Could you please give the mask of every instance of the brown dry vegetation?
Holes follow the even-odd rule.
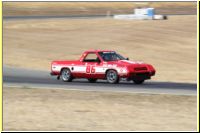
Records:
[[[115,20],[111,18],[101,19],[39,19],[33,20],[3,20],[3,64],[12,66],[33,69],[50,70],[50,62],[53,60],[61,60],[78,59],[84,50],[93,49],[108,49],[115,50],[125,56],[130,58],[132,60],[138,60],[153,64],[157,71],[157,73],[154,79],[155,80],[185,82],[196,82],[197,67],[197,27],[196,22],[197,20],[195,15],[189,16],[170,16],[168,20],[162,21],[137,21]]]
[[[121,13],[119,14],[127,13],[131,13],[133,12],[133,8],[138,7],[153,7],[157,9],[157,13],[172,14],[192,14],[190,13],[196,14],[196,2],[4,2],[3,5],[3,12],[4,16],[14,16],[39,15],[88,15],[92,14],[105,15],[109,10],[110,14],[112,14]]]
[[[196,2],[4,2],[4,6],[7,8],[44,8],[70,8],[68,7],[75,8],[81,7],[92,8],[105,8],[103,7],[110,8],[122,8],[133,7],[137,7],[138,5],[142,6],[142,5],[146,6],[161,7],[169,7],[167,6],[176,7],[174,6],[191,7],[196,6]]]
[[[54,131],[63,130],[130,130],[134,131],[137,130],[172,131],[183,131],[181,130],[193,131],[197,130],[197,121],[196,96],[187,96],[165,95],[134,94],[123,93],[97,92],[91,92],[63,90],[29,89],[31,88],[12,88],[4,87],[3,92],[3,129],[6,130],[56,130]]]

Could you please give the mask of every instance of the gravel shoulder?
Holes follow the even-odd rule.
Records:
[[[71,90],[42,89],[20,88],[4,87],[3,92],[3,129],[6,130],[52,130],[59,131],[80,130],[84,131],[91,130],[128,130],[136,131],[142,130],[151,131],[149,130],[158,131],[179,131],[184,130],[193,131],[197,130],[197,100],[196,96],[159,95],[137,94],[106,92],[91,92]]]

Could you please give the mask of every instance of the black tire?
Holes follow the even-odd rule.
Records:
[[[96,79],[90,78],[87,80],[91,83],[94,83],[98,80]]]
[[[114,84],[118,83],[119,82],[119,78],[117,72],[114,70],[108,70],[106,74],[106,78],[109,83]]]
[[[132,81],[136,84],[141,84],[145,81],[143,80],[139,80],[135,79]]]
[[[67,82],[71,82],[73,78],[70,70],[66,68],[62,70],[60,76],[60,78],[63,80],[61,81]]]

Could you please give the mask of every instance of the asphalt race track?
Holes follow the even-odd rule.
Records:
[[[98,80],[97,83],[90,83],[85,79],[76,79],[71,82],[62,82],[61,80],[57,80],[55,76],[51,77],[48,71],[40,71],[17,68],[16,68],[5,66],[3,68],[3,86],[29,87],[36,88],[46,88],[50,89],[54,88],[63,89],[70,89],[74,90],[75,89],[87,91],[112,91],[121,92],[140,93],[161,94],[165,94],[186,95],[197,95],[197,85],[194,83],[183,83],[161,82],[157,82],[150,80],[141,85],[137,85],[132,82],[122,81],[118,84],[110,84],[105,81],[106,80]]]

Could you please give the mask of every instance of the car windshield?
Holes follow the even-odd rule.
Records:
[[[123,60],[127,60],[122,56],[120,55],[115,52],[99,52],[100,57],[101,56],[104,61],[112,61]]]

